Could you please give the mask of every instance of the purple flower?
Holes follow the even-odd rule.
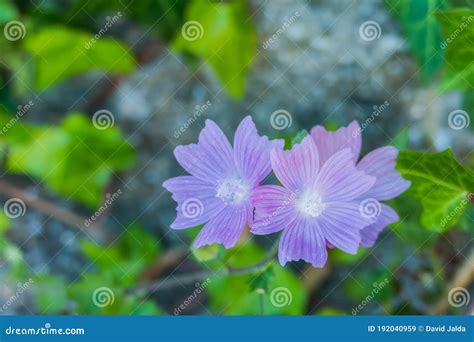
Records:
[[[257,186],[271,171],[269,156],[272,148],[282,148],[283,144],[282,140],[269,141],[267,137],[259,136],[251,117],[247,116],[240,124],[235,134],[233,148],[220,128],[212,120],[206,120],[205,127],[200,134],[198,144],[179,146],[174,150],[175,157],[182,167],[192,175],[172,178],[164,182],[163,186],[172,193],[172,198],[178,203],[177,210],[177,216],[171,227],[175,229],[183,229],[206,223],[193,243],[195,247],[216,243],[221,243],[227,248],[234,246],[238,240],[246,224],[251,224],[253,216],[253,208],[251,200],[251,196]]]
[[[341,149],[330,156],[322,154],[325,162],[321,162],[317,146],[311,136],[307,136],[300,144],[296,145],[290,150],[274,149],[271,153],[271,164],[275,174],[283,186],[265,185],[255,189],[252,197],[255,207],[255,215],[251,230],[254,234],[263,235],[283,230],[279,245],[279,261],[283,266],[289,261],[304,260],[311,263],[314,267],[323,267],[327,258],[326,242],[348,253],[356,253],[361,241],[360,230],[375,223],[374,218],[360,213],[360,196],[367,192],[376,182],[376,178],[356,169],[352,152],[350,148]]]
[[[375,222],[361,230],[361,246],[366,247],[370,247],[374,245],[377,238],[380,233],[386,226],[399,220],[399,216],[392,208],[385,204],[378,202],[391,199],[401,194],[410,186],[410,182],[402,178],[395,168],[398,151],[395,147],[389,146],[379,148],[372,151],[366,155],[357,163],[360,154],[362,142],[361,135],[361,129],[358,122],[354,121],[346,127],[342,127],[334,132],[330,132],[321,126],[315,126],[311,131],[311,135],[316,143],[319,154],[321,166],[334,155],[343,149],[349,148],[352,152],[353,156],[353,162],[356,166],[357,170],[362,171],[376,178],[375,184],[366,192],[360,195],[356,200],[361,200],[361,213],[366,216],[373,217]]]

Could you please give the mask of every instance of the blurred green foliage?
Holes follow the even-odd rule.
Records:
[[[446,40],[447,51],[446,54],[445,73],[440,88],[443,91],[458,89],[472,90],[474,87],[474,65],[473,61],[474,51],[474,10],[466,9],[452,9],[447,11],[437,12],[436,16],[439,22],[441,23]]]
[[[44,90],[56,83],[73,76],[79,75],[92,70],[100,70],[108,72],[129,73],[135,69],[135,63],[129,49],[115,39],[103,37],[96,40],[92,34],[59,26],[48,26],[37,31],[29,33],[25,41],[25,50],[34,56],[35,69],[35,86],[39,91]]]
[[[62,277],[51,275],[41,275],[34,278],[37,290],[36,301],[40,312],[44,314],[58,314],[69,313],[92,314],[127,315],[131,314],[140,315],[159,315],[161,311],[152,300],[143,299],[143,294],[138,291],[129,291],[132,287],[138,283],[140,274],[157,259],[160,252],[160,246],[153,236],[147,233],[140,226],[132,226],[127,229],[115,244],[107,247],[101,246],[89,241],[84,241],[81,245],[82,250],[90,260],[88,271],[83,273],[79,280],[68,285]],[[99,298],[101,291],[104,298]]]
[[[61,194],[75,199],[91,207],[99,205],[101,201],[103,188],[109,183],[114,172],[129,168],[134,162],[134,149],[122,136],[117,127],[110,127],[99,131],[90,120],[81,113],[72,113],[58,126],[43,126],[24,123],[20,120],[11,125],[10,129],[0,136],[0,143],[6,147],[8,152],[6,166],[8,171],[15,173],[25,173],[37,178],[49,187]],[[4,128],[11,119],[0,113],[0,122]]]
[[[446,0],[386,0],[389,10],[399,19],[402,31],[407,39],[411,51],[418,59],[421,70],[422,79],[426,82],[430,82],[443,63],[443,51],[440,46],[442,40],[441,29],[439,24],[433,14],[435,11],[444,9],[446,6]]]
[[[241,0],[230,2],[210,2],[206,0],[193,0],[186,10],[185,17],[187,21],[183,26],[182,32],[178,33],[174,45],[178,51],[185,51],[206,60],[216,73],[218,78],[228,91],[231,96],[238,98],[244,94],[246,78],[255,57],[257,37],[245,1]]]

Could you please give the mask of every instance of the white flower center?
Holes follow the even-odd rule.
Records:
[[[250,191],[250,187],[247,183],[240,179],[230,179],[219,182],[217,189],[216,196],[228,204],[241,204],[249,199]]]
[[[307,192],[297,200],[297,207],[301,213],[314,218],[320,216],[324,210],[326,206],[322,201],[321,196],[316,192]]]

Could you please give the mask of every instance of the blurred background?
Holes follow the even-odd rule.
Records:
[[[165,179],[184,174],[171,153],[177,145],[195,143],[206,119],[215,120],[231,140],[239,120],[251,114],[261,134],[288,140],[319,123],[331,130],[357,119],[362,127],[363,153],[384,145],[433,153],[451,148],[458,161],[468,169],[473,169],[474,57],[474,7],[471,0],[330,0],[292,1],[124,0],[114,1],[64,0],[18,1],[0,0],[0,155],[2,159],[0,186],[0,314],[88,314],[113,315],[250,314],[330,315],[387,314],[471,314],[474,266],[472,197],[468,196],[454,216],[436,226],[421,218],[422,207],[410,193],[390,202],[402,219],[384,231],[375,246],[352,256],[332,249],[325,269],[314,269],[300,261],[283,268],[266,257],[275,236],[256,238],[246,233],[236,248],[226,251],[215,245],[195,251],[189,247],[200,228],[174,232],[169,227],[176,214],[175,203],[161,185]],[[241,267],[254,266],[251,272],[243,272]]]

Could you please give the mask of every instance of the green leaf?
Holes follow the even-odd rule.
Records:
[[[9,153],[7,163],[8,171],[16,173],[27,173],[42,180],[51,188],[59,193],[73,198],[93,208],[100,204],[104,187],[108,184],[114,171],[127,169],[134,164],[134,153],[133,149],[122,136],[117,127],[111,127],[101,130],[96,128],[90,120],[80,113],[73,113],[68,116],[59,127],[47,127],[24,124],[18,120],[5,134],[0,135],[0,142],[8,143]],[[3,116],[3,122],[7,120]]]
[[[472,57],[474,54],[474,11],[469,9],[452,9],[454,10],[441,11],[436,14],[437,19],[441,23],[445,39],[442,46],[447,47],[446,58],[446,71],[439,89],[445,91],[457,89],[465,89],[470,90],[474,89],[474,61]]]
[[[210,245],[204,246],[200,248],[192,248],[192,252],[197,261],[201,263],[212,263],[212,262],[222,258],[224,255],[224,247],[220,244],[214,244]]]
[[[62,313],[65,309],[68,298],[67,296],[66,285],[63,279],[57,276],[49,275],[42,275],[36,277],[34,280],[35,287],[37,291],[35,296],[38,307],[40,313],[45,315],[58,314]]]
[[[428,228],[437,231],[444,231],[448,229],[456,223],[468,204],[467,198],[469,194],[474,192],[474,173],[458,163],[450,149],[439,153],[431,154],[414,151],[401,151],[397,160],[397,168],[405,178],[412,182],[408,194],[412,195],[417,201],[421,203],[423,210],[421,217],[421,223]]]
[[[17,18],[18,17],[18,13],[16,9],[13,5],[9,0],[0,0],[0,25],[4,24]]]
[[[221,314],[238,315],[260,315],[260,294],[255,290],[262,281],[261,272],[256,272],[249,275],[219,277],[213,278],[209,283],[210,306],[212,310]],[[273,275],[266,274],[267,279],[265,279],[267,290],[264,295],[264,315],[299,315],[304,313],[307,297],[306,291],[298,278],[288,268],[284,268],[276,263],[271,263],[269,266]],[[226,258],[229,265],[233,267],[243,267],[255,264],[261,260],[267,252],[251,242],[247,242],[246,244],[235,249],[229,250]],[[278,300],[285,300],[281,302]]]
[[[35,84],[38,90],[43,90],[54,84],[70,77],[79,75],[92,70],[101,70],[107,72],[127,73],[133,71],[135,67],[134,59],[128,48],[114,39],[110,38],[102,37],[95,39],[93,35],[85,32],[74,30],[61,26],[52,26],[41,29],[39,32],[32,32],[28,34],[25,42],[25,49],[33,55],[35,59]]]
[[[294,137],[291,142],[291,146],[301,143],[302,140],[309,134],[308,131],[304,130],[299,131]]]
[[[241,97],[244,92],[247,73],[255,57],[257,36],[244,0],[229,2],[212,2],[205,0],[193,0],[187,9],[185,14],[186,22],[183,26],[180,34],[175,38],[174,47],[179,51],[183,51],[204,59],[212,68],[221,82],[227,89],[230,95],[236,98]]]
[[[440,46],[442,42],[441,30],[439,24],[433,14],[437,11],[444,9],[446,5],[444,0],[386,0],[389,9],[399,20],[401,28],[408,41],[409,47],[411,51],[416,57],[420,66],[422,79],[426,82],[430,81],[443,63],[443,51]]]
[[[148,265],[157,258],[160,248],[159,244],[154,237],[139,226],[132,226],[125,231],[118,241],[116,241],[113,245],[106,248],[88,240],[81,242],[81,249],[97,266],[99,270],[102,274],[110,274],[110,278],[115,280],[122,286],[127,286],[132,284],[137,281],[139,275],[144,269]]]

